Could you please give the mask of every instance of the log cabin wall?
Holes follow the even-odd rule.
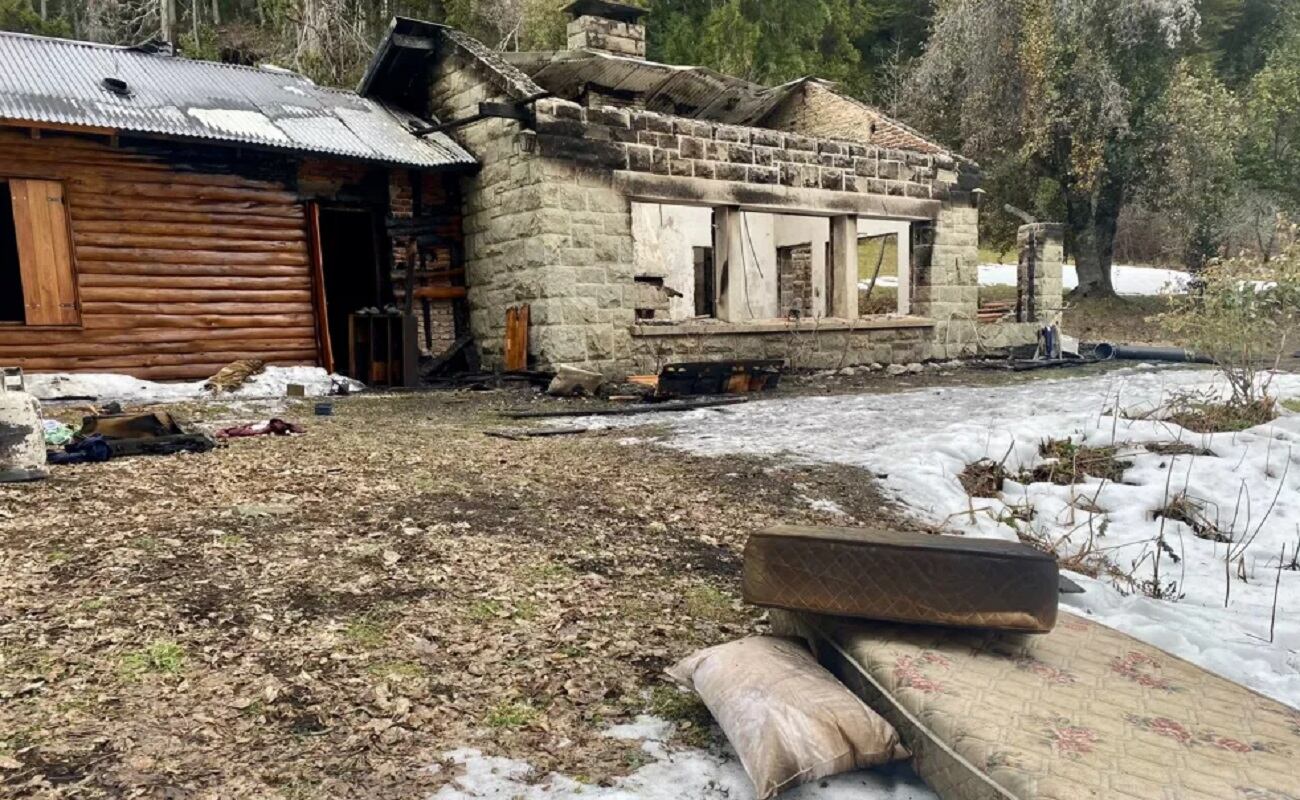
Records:
[[[316,364],[318,356],[304,206],[293,187],[293,166],[288,159],[239,156],[237,165],[229,148],[206,148],[220,155],[204,155],[150,145],[113,147],[107,140],[47,133],[36,139],[26,132],[0,130],[0,179],[32,179],[61,182],[70,225],[79,325],[47,326],[0,323],[0,364],[16,364],[28,371],[112,371],[156,380],[205,378],[235,359],[255,357],[280,365]]]

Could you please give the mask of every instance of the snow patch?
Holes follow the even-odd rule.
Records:
[[[665,444],[701,455],[758,454],[804,463],[839,463],[886,474],[882,488],[924,520],[968,535],[1015,540],[1020,532],[1058,545],[1064,556],[1090,545],[1138,581],[1152,580],[1162,520],[1152,514],[1180,491],[1204,504],[1207,514],[1238,542],[1252,540],[1244,549],[1243,582],[1235,560],[1225,576],[1226,544],[1200,537],[1184,522],[1163,520],[1166,549],[1160,556],[1160,584],[1176,583],[1177,600],[1153,600],[1135,592],[1126,597],[1094,580],[1087,594],[1067,600],[1095,619],[1291,705],[1300,707],[1300,571],[1277,570],[1283,545],[1289,562],[1300,533],[1300,415],[1284,411],[1275,422],[1237,433],[1197,434],[1165,421],[1114,417],[1113,409],[1155,409],[1182,391],[1223,391],[1223,382],[1205,370],[1130,368],[1087,377],[1034,381],[1003,387],[944,387],[897,393],[764,400],[727,408],[580,422],[590,426],[668,425]],[[1091,446],[1119,446],[1119,457],[1132,463],[1119,483],[1091,479],[1077,486],[1008,481],[998,498],[969,498],[957,478],[967,464],[986,458],[1002,461],[1013,474],[1042,463],[1038,445],[1049,437]],[[1174,442],[1208,450],[1214,455],[1172,455],[1149,451],[1145,444]],[[1281,397],[1300,397],[1300,374],[1278,374],[1272,388]],[[1280,580],[1274,636],[1269,642],[1275,580]],[[1015,520],[1012,511],[1032,506],[1033,520]]]
[[[358,392],[365,387],[353,379],[331,374],[318,367],[272,367],[252,378],[236,391],[214,395],[203,388],[206,381],[170,383],[159,383],[111,373],[66,373],[32,374],[25,376],[26,390],[39,400],[51,401],[69,397],[90,397],[102,402],[117,401],[130,404],[178,402],[206,399],[267,399],[285,397],[290,384],[304,385],[307,397],[330,395],[338,386],[347,392]]]
[[[1112,282],[1117,294],[1132,296],[1148,296],[1185,293],[1191,275],[1185,271],[1157,268],[1117,265],[1112,268]],[[984,286],[1016,286],[1018,266],[1014,264],[980,264],[979,269],[979,285]],[[1066,291],[1076,288],[1079,284],[1075,266],[1063,265],[1063,286]]]
[[[613,727],[605,735],[631,740],[643,740],[641,748],[651,761],[627,776],[616,780],[609,786],[594,786],[557,773],[541,776],[526,762],[486,755],[476,749],[458,749],[444,754],[457,773],[453,780],[432,796],[431,800],[478,800],[484,798],[509,798],[513,800],[637,800],[753,800],[755,791],[730,747],[716,752],[694,749],[673,749],[662,742],[672,731],[671,722],[643,715],[632,723]],[[920,780],[906,763],[879,769],[845,774],[782,793],[783,800],[937,800],[937,796]]]
[[[206,126],[231,134],[245,136],[283,143],[287,143],[291,140],[267,117],[259,111],[240,109],[218,109],[190,108],[187,113]]]

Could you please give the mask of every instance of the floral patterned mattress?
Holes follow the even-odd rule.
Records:
[[[841,679],[895,726],[916,758],[916,770],[944,800],[1015,798],[1019,800],[1078,800],[1084,798],[1166,800],[1300,800],[1300,712],[1110,629],[1063,612],[1054,631],[1043,636],[897,625],[801,615],[794,624],[814,641],[819,655]]]

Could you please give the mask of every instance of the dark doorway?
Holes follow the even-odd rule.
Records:
[[[695,315],[701,317],[712,317],[716,315],[715,278],[714,274],[713,247],[693,247],[694,271],[694,295]]]
[[[382,267],[374,216],[371,212],[357,209],[320,207],[320,246],[329,332],[337,370],[346,370],[349,344],[349,316],[363,309],[380,309],[392,302],[388,276]]]
[[[25,306],[11,194],[7,183],[0,182],[0,323],[9,322],[25,323]]]

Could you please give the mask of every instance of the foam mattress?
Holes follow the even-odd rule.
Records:
[[[1039,632],[1050,631],[1056,619],[1059,583],[1055,558],[1015,542],[852,528],[778,526],[752,534],[745,547],[743,589],[746,602],[766,607],[881,620]]]
[[[945,800],[1079,800],[1086,797],[1122,800],[1296,800],[1300,795],[1300,712],[1118,632],[1064,612],[1053,632],[1040,636],[841,620],[805,615],[790,615],[834,673],[896,728],[915,757],[916,771]]]

